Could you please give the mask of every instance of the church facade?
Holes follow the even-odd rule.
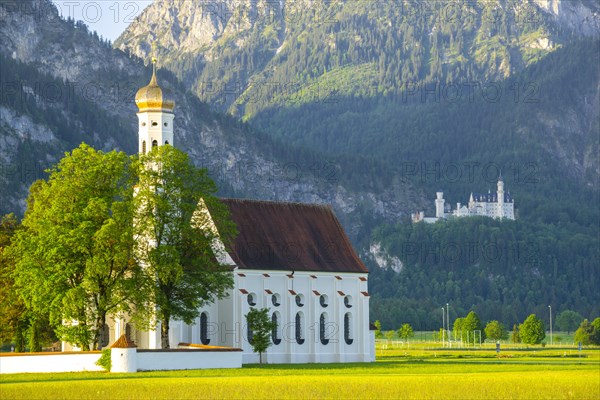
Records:
[[[243,363],[258,363],[258,355],[253,352],[249,340],[252,334],[247,327],[245,316],[252,308],[268,308],[272,320],[278,326],[271,333],[272,344],[262,358],[267,363],[356,362],[374,361],[374,337],[369,328],[368,270],[358,257],[330,206],[233,199],[223,199],[239,232],[233,247],[220,262],[232,270],[234,284],[227,297],[200,309],[198,318],[191,325],[175,320],[170,323],[169,343],[171,348],[189,344],[235,347],[243,349]],[[139,151],[144,154],[152,147],[174,144],[174,101],[169,92],[158,86],[155,69],[150,84],[139,90],[136,96],[139,125]],[[161,347],[160,326],[150,331],[137,330],[124,318],[113,318],[109,324],[108,343],[112,343],[123,334],[127,334],[140,349],[156,349]]]

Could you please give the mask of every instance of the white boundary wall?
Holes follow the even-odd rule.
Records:
[[[153,370],[174,370],[197,369],[236,368],[242,368],[242,351],[209,351],[187,350],[164,351],[156,350],[138,350],[137,357],[137,368],[142,371]]]
[[[0,374],[15,373],[39,373],[62,372],[104,371],[103,368],[95,364],[101,356],[100,352],[85,352],[80,353],[70,353],[26,354],[0,356]]]
[[[135,364],[137,371],[164,370],[242,368],[242,351],[226,351],[188,350],[156,350],[136,351],[136,349],[112,349],[112,353],[122,352],[126,350],[130,351],[127,357],[119,357],[126,365],[117,365],[115,357],[112,357],[113,372],[132,372],[130,366]],[[0,374],[19,373],[50,373],[96,371],[105,371],[102,367],[95,364],[101,356],[100,352],[77,353],[19,354],[15,354],[0,356]]]

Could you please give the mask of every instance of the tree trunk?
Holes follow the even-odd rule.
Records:
[[[167,313],[163,313],[163,317],[161,323],[161,348],[164,349],[168,349],[170,348],[169,343],[169,329],[170,315]]]
[[[259,362],[262,366],[262,352],[259,352]]]
[[[97,317],[96,317],[94,329],[95,333],[94,334],[93,349],[96,350],[101,350],[101,340],[103,336],[103,330],[105,323],[106,317],[106,313],[104,312],[102,313],[98,313]]]
[[[16,328],[15,337],[15,352],[24,352],[25,348],[25,342],[24,331],[20,322],[19,322]]]
[[[30,352],[41,352],[42,348],[41,349],[40,336],[40,324],[37,320],[33,320],[30,326],[30,331],[29,344]]]

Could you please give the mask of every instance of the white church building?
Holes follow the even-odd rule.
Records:
[[[227,297],[199,310],[199,316],[191,326],[181,321],[170,321],[169,346],[175,348],[184,343],[242,348],[244,363],[256,363],[259,359],[250,346],[245,316],[252,307],[269,309],[272,320],[278,324],[272,335],[272,344],[262,358],[267,363],[349,362],[374,362],[374,337],[369,328],[368,270],[357,255],[330,206],[247,200],[224,199],[239,233],[224,263],[232,269],[234,284]],[[151,147],[174,144],[174,101],[171,95],[157,84],[155,67],[150,85],[139,90],[136,96],[139,124],[139,151],[145,154]],[[108,346],[125,333],[141,349],[156,349],[161,347],[160,326],[150,331],[136,330],[126,319],[118,318],[108,324]]]
[[[456,217],[462,217],[481,216],[499,219],[505,218],[515,221],[514,200],[510,192],[505,192],[503,179],[500,175],[497,185],[497,192],[493,194],[490,190],[487,194],[471,193],[467,206],[458,202],[455,209],[451,210],[449,204],[447,206],[441,190],[436,193],[435,206],[436,213],[435,217],[425,217],[423,211],[412,214],[412,219],[413,223],[421,222],[434,223],[440,220]]]

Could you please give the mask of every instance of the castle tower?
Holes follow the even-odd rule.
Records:
[[[138,91],[135,98],[136,104],[139,110],[137,114],[139,121],[139,154],[146,154],[153,147],[169,144],[173,145],[173,126],[175,101],[170,91],[161,88],[157,83],[156,70],[156,64],[157,60],[154,56],[152,59],[153,68],[153,72],[151,80],[149,84]]]
[[[498,217],[503,219],[504,215],[504,184],[503,180],[502,175],[500,175],[499,180],[497,184],[497,197]]]
[[[443,197],[443,192],[440,191],[436,193],[435,207],[436,209],[436,218],[444,218],[444,212],[445,200]]]

